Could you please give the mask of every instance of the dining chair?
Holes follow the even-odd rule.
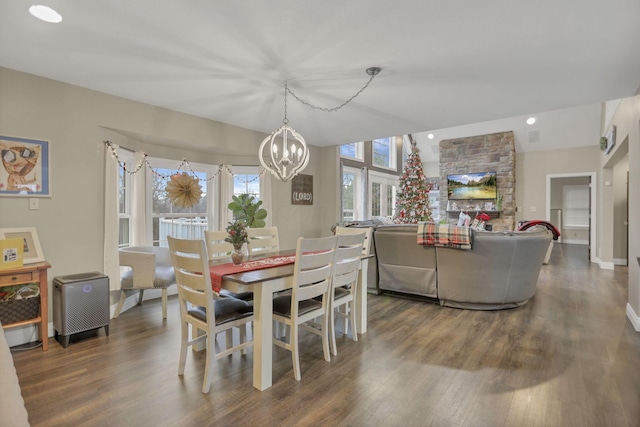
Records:
[[[370,254],[371,247],[372,231],[372,227],[345,227],[337,226],[335,229],[335,235],[354,234],[359,234],[364,233],[365,235],[362,250],[362,255],[366,256]]]
[[[262,228],[247,228],[248,240],[247,246],[249,251],[249,255],[258,255],[267,253],[278,252],[279,250],[279,240],[277,227],[266,227]]]
[[[229,259],[231,251],[233,250],[233,245],[225,240],[228,235],[227,231],[217,231],[205,230],[205,238],[209,260],[216,260]],[[238,293],[232,292],[226,289],[220,289],[220,297],[232,297],[248,301],[253,301],[253,292],[242,292]]]
[[[162,297],[162,315],[163,319],[167,319],[167,288],[175,284],[175,276],[168,248],[156,246],[133,246],[119,249],[119,265],[129,267],[129,269],[121,276],[121,293],[119,302],[114,313],[114,318],[118,318],[127,296],[127,292],[133,290],[139,290],[138,306],[142,304],[144,290],[149,289],[161,289]]]
[[[357,342],[356,312],[358,277],[360,267],[363,245],[365,241],[365,232],[353,234],[337,234],[337,240],[330,296],[329,323],[332,355],[337,355],[335,324],[335,317],[344,319],[343,334],[347,334],[347,328],[349,324],[353,340]]]
[[[323,352],[326,361],[330,361],[329,336],[328,318],[330,305],[329,296],[336,244],[336,236],[321,238],[298,238],[295,259],[293,281],[291,293],[274,297],[273,306],[273,320],[288,326],[288,332],[283,339],[274,338],[274,344],[292,352],[294,378],[299,382],[301,378],[299,359],[299,327],[322,336]],[[319,323],[313,319],[320,319]],[[320,297],[319,302],[315,298]]]
[[[247,340],[246,333],[246,325],[253,321],[253,307],[245,301],[233,298],[226,298],[214,299],[209,271],[208,255],[204,240],[196,240],[180,239],[167,236],[173,265],[175,270],[181,319],[181,342],[178,374],[183,376],[185,367],[188,347],[206,340],[206,358],[204,379],[202,389],[203,393],[209,393],[213,372],[212,365],[216,360],[238,351],[245,353],[247,348],[253,345],[253,340]],[[239,345],[233,346],[232,340],[227,340],[227,345],[224,351],[216,352],[215,338],[217,333],[226,331],[235,327],[239,329]],[[189,339],[189,325],[193,331],[203,331],[202,335]]]

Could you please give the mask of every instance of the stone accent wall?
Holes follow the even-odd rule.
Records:
[[[515,192],[516,184],[514,135],[512,131],[498,133],[446,140],[442,140],[439,145],[440,155],[440,208],[442,213],[446,211],[448,199],[447,194],[447,175],[480,172],[497,172],[497,192],[503,196],[501,212],[492,215],[492,219],[488,223],[493,225],[494,231],[515,230]],[[483,206],[486,201],[456,201],[460,207],[469,209],[473,220],[476,205]],[[458,217],[458,213],[450,212],[447,216],[449,223],[456,224]]]

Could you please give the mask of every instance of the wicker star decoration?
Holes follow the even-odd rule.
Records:
[[[183,208],[189,208],[197,204],[201,198],[202,192],[198,178],[192,176],[184,172],[181,174],[175,174],[171,176],[171,180],[167,183],[166,190],[169,199],[173,205]]]

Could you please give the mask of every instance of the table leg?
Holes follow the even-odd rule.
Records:
[[[356,323],[357,333],[364,334],[367,330],[367,298],[368,268],[369,258],[365,258],[361,260],[361,267],[358,276],[356,310]]]
[[[274,290],[272,284],[268,282],[263,282],[261,286],[256,286],[254,290],[254,349],[253,372],[253,384],[255,388],[262,391],[272,386],[272,318],[273,310],[272,295]]]

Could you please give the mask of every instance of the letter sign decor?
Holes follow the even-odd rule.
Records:
[[[291,205],[313,205],[313,175],[307,175],[299,174],[292,179],[292,186]]]

